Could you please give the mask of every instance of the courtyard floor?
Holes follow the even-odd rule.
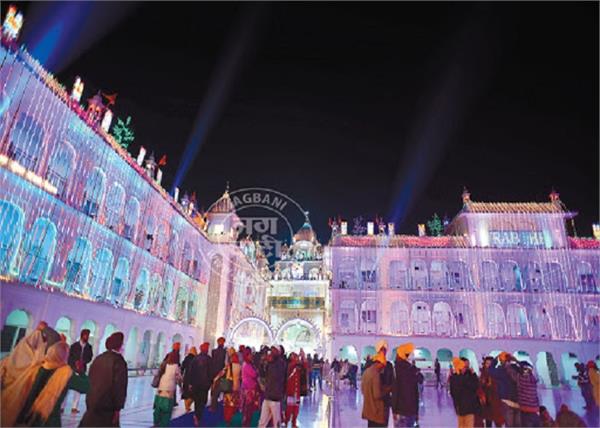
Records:
[[[298,426],[303,427],[341,427],[366,427],[366,422],[361,419],[362,397],[359,391],[346,387],[342,387],[332,395],[330,388],[325,387],[323,391],[316,391],[302,401]],[[121,414],[121,426],[127,428],[152,426],[152,406],[155,390],[150,386],[151,376],[130,377],[126,405]],[[420,410],[420,427],[456,427],[456,418],[451,399],[445,390],[438,390],[433,387],[424,387],[423,400]],[[562,403],[566,403],[585,420],[589,427],[599,426],[598,415],[587,413],[583,410],[584,403],[579,390],[561,389],[549,389],[539,388],[540,401],[549,409],[553,417]],[[62,422],[65,427],[76,427],[85,409],[85,399],[82,395],[79,405],[80,414],[70,414],[71,395],[68,395]],[[173,412],[173,419],[181,417],[185,414],[182,400]],[[184,417],[180,421],[189,419]]]

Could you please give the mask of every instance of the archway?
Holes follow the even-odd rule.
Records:
[[[86,320],[81,326],[80,331],[84,329],[88,329],[90,331],[89,338],[88,342],[96,352],[99,348],[95,346],[96,342],[97,327],[96,322],[95,322],[91,320]]]
[[[518,350],[513,354],[517,361],[522,362],[520,361],[525,361],[529,363],[532,367],[535,367],[533,361],[532,361],[528,352],[520,350]]]
[[[569,385],[572,389],[577,387],[577,371],[575,367],[575,363],[579,363],[579,359],[578,359],[576,354],[570,352],[566,352],[561,355],[561,361],[564,377],[565,384]]]
[[[452,364],[452,362],[453,354],[451,350],[446,348],[442,348],[437,350],[436,356],[442,368],[450,369]]]
[[[429,349],[421,347],[422,348],[416,348],[413,353],[415,363],[417,367],[422,369],[425,368],[431,368],[433,365],[433,361],[431,353]]]
[[[478,361],[476,355],[474,351],[470,349],[463,349],[459,351],[459,357],[468,359],[471,367],[478,375],[479,373],[479,366]]]
[[[258,350],[262,345],[271,345],[274,341],[274,336],[270,327],[263,319],[256,317],[248,317],[241,320],[232,328],[227,336],[227,342],[236,347],[242,344]]]
[[[179,342],[181,345],[183,342],[183,338],[181,334],[178,333],[173,336],[171,344],[173,344]]]
[[[274,341],[284,346],[286,352],[294,351],[295,352],[299,352],[301,348],[307,353],[314,354],[315,352],[321,354],[322,352],[319,333],[316,327],[305,320],[299,319],[292,319],[285,322],[278,330]]]
[[[503,351],[497,350],[493,350],[489,352],[488,355],[494,358],[498,357],[498,355]]]
[[[558,368],[551,353],[543,351],[537,354],[536,363],[536,371],[539,377],[543,383],[546,387],[556,387],[560,386],[560,381],[559,377]]]
[[[368,345],[364,347],[361,353],[361,358],[364,362],[368,356],[372,356],[376,354],[376,350],[374,346],[370,345]]]
[[[25,336],[28,328],[30,327],[31,322],[31,318],[29,314],[23,310],[18,309],[11,312],[6,319],[6,321],[1,333],[1,337],[0,356],[3,356],[11,351],[21,338]]]
[[[339,359],[343,361],[344,360],[348,360],[349,362],[357,364],[359,360],[358,354],[355,346],[351,345],[346,345],[341,348],[339,354]]]
[[[137,327],[133,327],[129,332],[126,344],[125,353],[125,358],[127,362],[129,367],[135,367],[137,352],[138,332]]]
[[[162,332],[160,332],[157,337],[152,355],[152,360],[148,366],[154,367],[158,367],[163,359],[166,352],[165,348],[166,340],[165,334]]]
[[[72,337],[72,323],[69,317],[63,316],[58,319],[55,326],[55,330],[60,334],[64,334],[67,339],[67,343],[71,343],[72,339],[76,339]]]
[[[138,366],[144,368],[148,367],[149,358],[151,343],[152,332],[150,330],[146,330],[144,333],[140,350],[139,355]]]
[[[98,351],[103,352],[106,350],[105,343],[109,336],[113,334],[117,330],[116,326],[111,323],[110,323],[105,326],[103,335],[100,343],[99,343]]]

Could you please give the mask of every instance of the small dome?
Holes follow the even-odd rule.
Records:
[[[211,213],[230,213],[235,211],[235,207],[229,195],[228,189],[227,189],[218,201],[214,204],[210,210]]]

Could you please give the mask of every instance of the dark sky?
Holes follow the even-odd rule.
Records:
[[[233,189],[252,186],[271,187],[289,195],[311,212],[311,219],[322,241],[330,237],[326,218],[339,214],[349,219],[359,215],[389,217],[401,195],[409,195],[401,210],[400,232],[416,234],[416,224],[437,214],[452,216],[460,209],[462,187],[467,186],[476,201],[544,201],[554,185],[567,207],[580,212],[576,224],[580,235],[591,236],[591,223],[598,220],[599,190],[598,3],[422,3],[269,3],[260,7],[249,3],[137,3],[124,9],[122,4],[104,3],[94,6],[115,19],[101,25],[82,22],[80,32],[98,40],[55,74],[69,88],[75,75],[81,75],[86,83],[85,98],[99,88],[119,94],[115,111],[118,116],[132,115],[137,139],[130,151],[137,154],[139,144],[169,158],[163,183],[170,187],[203,99],[227,72],[218,69],[219,58],[226,57],[230,40],[239,40],[243,22],[254,19],[252,28],[244,33],[244,48],[231,79],[220,109],[181,188],[197,192],[199,202],[207,208],[223,191],[227,180]],[[27,31],[27,13],[39,5],[24,5]]]

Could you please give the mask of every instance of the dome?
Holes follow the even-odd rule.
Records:
[[[222,196],[218,199],[210,209],[210,213],[231,213],[235,211],[235,207],[229,195],[228,189],[226,190]]]
[[[310,223],[308,219],[307,218],[305,222],[302,226],[294,236],[294,240],[295,242],[302,241],[306,241],[313,242],[315,239],[315,234]]]

